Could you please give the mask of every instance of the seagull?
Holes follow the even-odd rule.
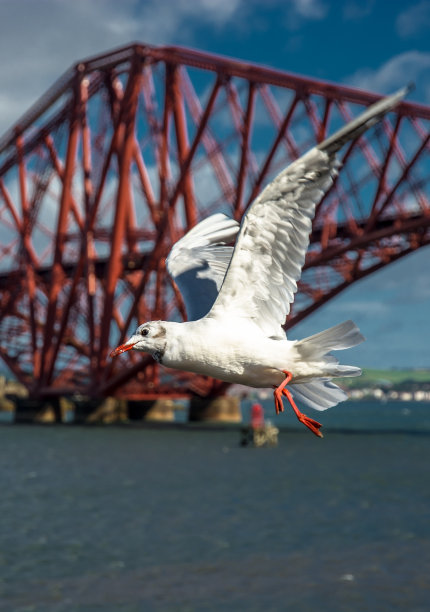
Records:
[[[167,269],[183,296],[188,318],[186,322],[154,321],[142,323],[130,338],[111,352],[113,357],[131,349],[148,353],[163,366],[212,377],[230,383],[259,388],[273,388],[276,413],[283,412],[283,396],[287,399],[298,419],[316,435],[322,437],[321,424],[298,409],[293,396],[315,410],[323,411],[347,399],[346,393],[332,382],[332,378],[357,376],[362,373],[359,367],[340,364],[330,351],[352,348],[365,340],[357,326],[350,320],[301,340],[288,340],[283,325],[289,312],[305,260],[316,205],[334,182],[340,167],[336,154],[345,143],[357,138],[396,106],[411,89],[406,87],[372,105],[358,117],[293,162],[268,184],[248,209],[240,224],[223,214],[215,214],[200,222],[175,244],[166,260]]]

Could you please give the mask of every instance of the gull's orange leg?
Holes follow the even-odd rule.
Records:
[[[323,434],[319,431],[322,426],[320,423],[302,413],[297,407],[289,390],[285,388],[292,378],[291,372],[283,371],[286,377],[282,383],[275,389],[274,394],[276,413],[284,411],[282,399],[282,395],[286,396],[298,419],[301,422],[307,427],[316,435],[322,438]]]

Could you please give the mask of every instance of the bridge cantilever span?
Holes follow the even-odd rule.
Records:
[[[222,57],[179,48],[135,44],[81,61],[69,69],[0,140],[0,356],[35,396],[77,392],[95,396],[154,397],[173,388],[176,395],[213,393],[219,388],[215,382],[184,373],[163,372],[149,359],[130,354],[113,362],[108,359],[109,347],[121,343],[138,321],[185,316],[180,295],[165,273],[164,258],[171,246],[196,221],[220,209],[239,218],[266,183],[293,159],[340,127],[380,96]],[[309,251],[296,302],[286,325],[291,327],[352,283],[430,242],[430,191],[430,107],[404,102],[375,128],[342,150],[342,170],[318,207]]]

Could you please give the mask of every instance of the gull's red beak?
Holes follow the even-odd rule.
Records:
[[[114,349],[110,354],[110,357],[114,357],[127,351],[133,349],[134,345],[134,343],[130,343],[132,344],[123,344]]]

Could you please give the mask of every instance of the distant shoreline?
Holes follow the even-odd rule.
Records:
[[[346,379],[339,381],[340,385],[348,392],[350,398],[354,400],[363,400],[374,399],[382,401],[412,401],[423,402],[430,401],[430,370],[426,369],[402,370],[390,370],[372,369],[364,368],[361,376],[356,378]]]

